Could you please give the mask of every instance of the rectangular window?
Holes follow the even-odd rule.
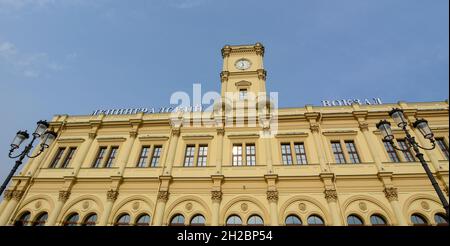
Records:
[[[158,166],[161,155],[162,146],[154,146],[152,157],[151,163],[151,167],[156,167]]]
[[[65,150],[65,147],[60,147],[62,148],[59,148],[56,154],[51,163],[50,168],[56,168],[58,163],[62,157]]]
[[[358,154],[356,148],[354,141],[345,141],[346,148],[350,158],[351,163],[360,163],[360,159]]]
[[[62,166],[61,164],[61,168],[67,168],[69,166],[70,162],[73,158],[74,154],[76,150],[76,147],[71,147],[70,146],[69,151],[64,160]]]
[[[406,140],[397,140],[397,142],[399,146],[400,149],[402,149],[402,152],[404,156],[406,162],[414,162],[415,160],[414,156],[412,154],[408,148],[408,143],[407,145]]]
[[[290,143],[285,143],[281,144],[281,147],[282,161],[284,165],[291,165],[293,164],[292,159],[291,148]]]
[[[449,160],[449,150],[447,145],[444,139],[445,138],[436,138],[437,145],[438,145],[444,155],[447,160]]]
[[[336,163],[341,164],[346,163],[345,157],[341,146],[340,142],[331,142],[332,148]]]
[[[234,145],[232,151],[232,162],[233,166],[242,166],[242,161],[243,159],[242,154],[243,156],[242,149],[242,145]]]
[[[295,143],[294,146],[296,158],[298,164],[307,164],[307,160],[305,148],[304,143]]]
[[[383,141],[384,146],[388,154],[391,161],[394,162],[400,162],[399,158],[396,151],[393,146],[391,142],[387,141]]]
[[[141,168],[146,166],[147,164],[148,154],[150,147],[151,146],[143,146],[141,150],[140,156],[139,159],[137,166]]]
[[[184,166],[186,167],[190,167],[194,165],[194,160],[195,146],[193,145],[187,145],[185,155]]]
[[[105,167],[108,168],[112,167],[114,163],[114,161],[116,157],[118,149],[118,147],[112,147],[108,157],[107,160]]]
[[[246,161],[247,166],[255,166],[256,164],[256,152],[255,145],[253,144],[247,144],[246,147]]]
[[[247,99],[247,89],[241,89],[240,88],[239,93],[240,100],[244,100]]]
[[[200,145],[198,151],[198,155],[197,166],[201,167],[205,167],[207,165],[207,161],[208,147],[207,145]]]
[[[100,147],[100,148],[98,152],[97,156],[93,164],[94,169],[95,168],[99,168],[103,159],[107,148],[105,147]]]

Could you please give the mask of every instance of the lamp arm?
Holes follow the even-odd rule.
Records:
[[[418,147],[424,150],[431,150],[435,149],[436,145],[434,140],[431,140],[432,144],[432,147],[428,148],[423,147],[418,144],[417,143],[417,147]]]
[[[32,156],[28,155],[28,154],[27,152],[27,157],[32,158],[34,158],[38,156],[44,151],[45,147],[41,146],[40,150],[39,151],[36,155]]]
[[[24,154],[25,151],[24,150],[19,154],[15,156],[12,155],[13,151],[14,153],[15,148],[12,148],[9,152],[8,157],[12,159],[15,159]]]
[[[407,150],[411,149],[412,146],[409,146],[405,149],[400,148],[395,145],[394,141],[391,140],[390,142],[392,145],[394,149],[404,152],[405,151],[409,151]]]

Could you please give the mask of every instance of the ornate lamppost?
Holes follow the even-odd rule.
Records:
[[[13,156],[13,152],[18,149],[23,141],[29,138],[29,134],[25,131],[19,131],[16,135],[11,144],[11,148],[9,152],[9,156],[12,160],[18,158],[18,159],[4,182],[0,188],[0,195],[1,195],[14,174],[18,168],[22,163],[22,162],[25,157],[34,158],[40,155],[44,150],[50,146],[52,142],[56,139],[57,134],[53,131],[47,130],[49,123],[45,121],[38,121],[36,129],[32,135],[32,140],[24,149],[20,154]],[[29,155],[32,149],[33,149],[33,145],[34,141],[40,137],[41,139],[40,149],[38,153],[33,156]]]
[[[413,123],[413,127],[418,129],[424,137],[424,138],[429,140],[432,145],[429,149],[419,145],[416,141],[414,137],[412,137],[407,129],[407,121],[403,114],[403,110],[397,108],[393,108],[389,114],[397,125],[399,127],[405,132],[407,145],[405,149],[400,148],[394,145],[394,137],[391,128],[391,124],[386,120],[381,120],[376,126],[382,134],[384,140],[388,142],[396,149],[403,152],[408,150],[412,148],[415,152],[415,156],[419,159],[439,198],[446,212],[447,218],[449,218],[449,205],[441,189],[428,166],[420,150],[420,149],[429,150],[433,150],[436,146],[434,136],[429,126],[427,121],[424,119],[418,119]]]

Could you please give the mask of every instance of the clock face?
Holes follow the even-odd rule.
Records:
[[[249,60],[245,59],[241,59],[239,60],[235,63],[235,67],[240,70],[245,70],[249,68],[250,68],[251,64],[251,62]]]

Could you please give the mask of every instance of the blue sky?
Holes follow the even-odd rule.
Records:
[[[177,90],[192,92],[192,83],[201,83],[204,91],[220,91],[221,48],[226,44],[244,44],[261,42],[266,46],[265,67],[268,72],[268,89],[279,93],[279,107],[301,107],[307,104],[320,105],[321,99],[360,98],[381,97],[384,102],[411,101],[442,101],[448,98],[449,82],[449,0],[307,0],[298,1],[226,0],[134,0],[130,1],[98,0],[0,0],[0,113],[2,120],[0,135],[0,164],[0,178],[3,182],[13,162],[6,157],[10,141],[18,129],[33,131],[37,120],[50,119],[55,114],[90,114],[94,109],[101,108],[165,106],[169,104],[170,95]]]

